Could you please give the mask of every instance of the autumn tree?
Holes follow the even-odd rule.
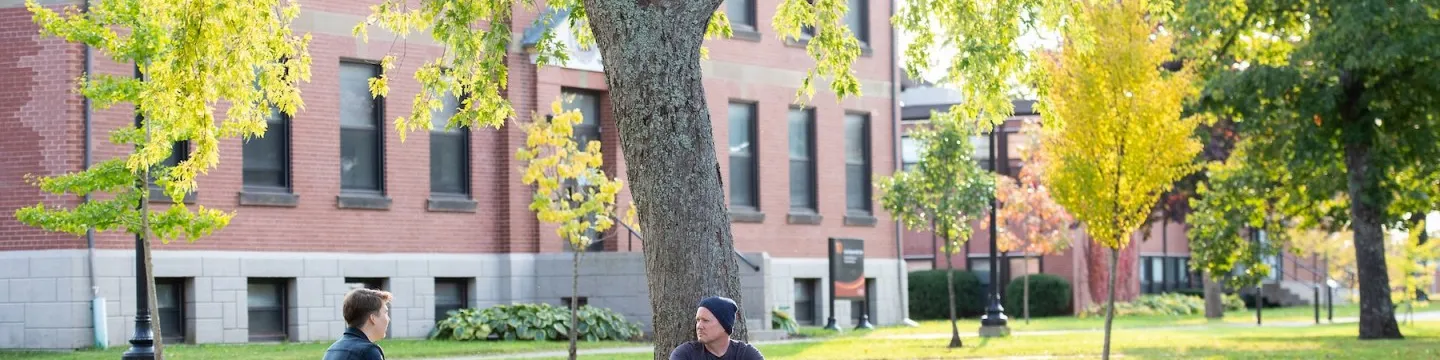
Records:
[[[1108,358],[1114,307],[1115,270],[1119,249],[1127,245],[1131,235],[1150,212],[1157,196],[1169,189],[1175,181],[1194,170],[1193,160],[1201,145],[1192,137],[1197,121],[1193,118],[1179,118],[1183,99],[1193,92],[1187,71],[1169,72],[1159,66],[1170,57],[1171,37],[1143,15],[1150,4],[1144,0],[1126,0],[1085,5],[1075,18],[1085,25],[1076,38],[1089,40],[1067,42],[1055,59],[1041,62],[1049,86],[1041,89],[1040,113],[1048,135],[1042,150],[1051,161],[1045,178],[1056,200],[1075,216],[1095,241],[1111,250],[1104,358]]]
[[[1194,62],[1207,77],[1201,102],[1210,113],[1234,117],[1242,137],[1262,137],[1256,152],[1285,166],[1296,177],[1292,186],[1305,188],[1296,203],[1323,203],[1345,194],[1345,208],[1325,215],[1353,230],[1360,297],[1359,339],[1402,338],[1389,297],[1383,228],[1406,229],[1405,213],[1393,211],[1392,204],[1417,189],[1395,174],[1413,172],[1416,179],[1433,179],[1440,167],[1433,159],[1440,157],[1440,134],[1427,130],[1440,126],[1435,99],[1440,93],[1440,65],[1433,61],[1440,53],[1433,44],[1440,35],[1440,5],[1433,1],[1323,0],[1264,3],[1206,0],[1180,3],[1175,29],[1186,29],[1177,52]],[[1436,199],[1419,199],[1425,205],[1405,211],[1423,213],[1419,208],[1434,209]]]
[[[267,117],[280,112],[292,115],[303,107],[297,82],[309,80],[308,36],[295,36],[287,26],[299,13],[298,3],[273,0],[238,2],[192,0],[160,2],[130,1],[97,1],[82,12],[71,4],[60,13],[30,0],[25,3],[43,34],[83,44],[116,61],[135,63],[136,77],[86,73],[78,81],[77,90],[97,108],[104,109],[123,102],[135,105],[136,125],[111,130],[111,142],[133,145],[133,151],[77,172],[29,178],[44,192],[93,198],[70,208],[42,203],[16,210],[15,217],[29,226],[81,236],[90,231],[122,230],[135,235],[141,256],[136,258],[148,284],[146,293],[137,294],[138,301],[149,303],[151,318],[155,317],[154,282],[149,247],[154,238],[164,242],[182,238],[193,242],[225,227],[235,213],[197,206],[193,211],[180,200],[196,188],[196,177],[217,166],[219,141],[226,138],[264,136]],[[171,154],[172,143],[188,141],[193,150],[175,166],[161,166]],[[148,205],[152,181],[174,204],[163,210],[151,210]],[[150,339],[141,334],[132,343],[136,350],[159,344],[160,328],[157,324]],[[139,315],[136,322],[159,322]],[[221,107],[226,107],[223,118],[216,119]]]
[[[1191,200],[1192,213],[1187,214],[1186,221],[1191,227],[1190,246],[1193,266],[1220,284],[1233,290],[1257,286],[1274,271],[1265,260],[1280,255],[1290,243],[1291,235],[1300,225],[1291,217],[1293,204],[1286,184],[1290,178],[1283,165],[1268,163],[1253,154],[1254,138],[1240,141],[1227,161],[1206,163],[1206,180],[1196,186],[1197,198]]]
[[[997,246],[1000,251],[1021,251],[1024,255],[1022,310],[1025,321],[1029,323],[1029,262],[1031,257],[1059,253],[1071,245],[1073,217],[1051,197],[1049,189],[1044,182],[1044,174],[1049,162],[1043,157],[1046,152],[1040,151],[1039,125],[1033,122],[1026,122],[1022,127],[1022,142],[1018,147],[1025,165],[1021,169],[1018,179],[1000,176],[996,186],[996,199],[1002,204],[998,210],[1001,229],[998,233]],[[982,229],[988,228],[988,221],[981,221]]]
[[[595,241],[597,236],[613,226],[616,197],[622,186],[620,181],[609,178],[600,168],[603,164],[599,142],[593,140],[581,147],[573,136],[573,127],[584,120],[579,110],[562,111],[562,101],[556,100],[551,107],[552,117],[547,118],[537,115],[533,121],[523,125],[526,135],[526,146],[516,151],[516,157],[526,163],[522,183],[536,186],[530,207],[540,221],[557,225],[556,234],[570,245],[572,256],[572,299],[578,299],[578,283],[581,254]],[[571,315],[568,332],[570,360],[576,359],[579,322],[577,301],[570,301]]]
[[[969,137],[975,132],[973,123],[964,123],[951,118],[939,117],[932,119],[927,126],[914,128],[911,135],[920,145],[920,159],[914,168],[897,173],[890,177],[883,176],[875,180],[879,201],[883,208],[910,229],[925,230],[932,225],[938,227],[938,235],[944,239],[949,316],[952,328],[951,348],[961,347],[955,308],[956,297],[954,288],[952,255],[958,252],[971,235],[970,221],[979,218],[994,195],[995,176],[982,168],[971,158],[974,150]]]

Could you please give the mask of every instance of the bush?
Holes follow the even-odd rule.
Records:
[[[569,307],[559,307],[543,304],[530,304],[502,305],[479,310],[467,308],[449,312],[446,319],[438,323],[430,335],[430,339],[465,340],[486,340],[490,339],[543,341],[548,340],[567,340],[571,321]],[[640,324],[625,320],[624,316],[608,309],[587,306],[578,308],[578,339],[589,341],[612,340],[631,340],[639,338],[642,334]]]
[[[1225,311],[1239,311],[1245,309],[1245,303],[1243,299],[1239,296],[1234,294],[1223,294],[1222,299],[1224,306]]]
[[[1197,297],[1201,297],[1203,300],[1204,292],[1203,288],[1189,288],[1185,289],[1179,289],[1172,291],[1175,293],[1191,296]]]
[[[1068,281],[1058,276],[1047,274],[1034,274],[1011,280],[1006,289],[1004,305],[1008,316],[1013,317],[1023,317],[1023,307],[1025,278],[1029,277],[1030,297],[1030,316],[1035,317],[1066,315],[1072,314],[1072,293],[1071,286]]]
[[[1143,316],[1158,315],[1181,316],[1199,314],[1204,314],[1204,301],[1196,297],[1172,293],[1156,295],[1143,295],[1131,302],[1117,302],[1115,309],[1115,316]],[[1082,316],[1104,316],[1106,307],[1104,303],[1083,311]]]
[[[911,319],[919,320],[949,319],[948,296],[946,284],[946,269],[914,271],[908,274],[909,307]],[[978,277],[969,271],[954,270],[954,279],[957,317],[973,317],[983,314],[984,304],[983,290]]]
[[[788,334],[792,335],[799,332],[799,326],[797,321],[788,313],[782,310],[776,309],[772,311],[772,329],[783,329]]]

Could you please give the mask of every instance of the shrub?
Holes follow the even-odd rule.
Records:
[[[1223,294],[1222,299],[1224,306],[1225,311],[1237,311],[1245,309],[1245,303],[1243,299],[1239,296],[1234,294]]]
[[[911,318],[918,320],[948,319],[949,315],[948,303],[948,294],[945,281],[947,272],[943,269],[909,272],[908,277],[909,307]],[[978,277],[969,271],[954,270],[954,281],[956,297],[956,309],[957,317],[973,317],[983,314],[984,304],[983,290]]]
[[[1004,305],[1008,316],[1013,317],[1023,316],[1024,284],[1025,278],[1029,277],[1030,297],[1030,316],[1035,317],[1040,317],[1062,315],[1068,315],[1072,313],[1072,295],[1071,286],[1068,281],[1058,276],[1047,274],[1033,274],[1011,280],[1006,289]]]
[[[790,314],[782,310],[776,309],[772,311],[772,329],[782,329],[788,334],[796,334],[799,330],[799,324]]]
[[[446,319],[438,323],[430,335],[430,339],[467,340],[485,340],[490,339],[543,341],[548,340],[567,340],[571,321],[569,307],[559,307],[543,304],[530,304],[501,305],[479,310],[469,308],[451,311]],[[578,308],[578,339],[588,341],[613,340],[634,340],[642,335],[640,324],[625,320],[624,316],[608,309],[587,306]]]
[[[1186,289],[1179,289],[1172,291],[1179,294],[1203,298],[1204,294],[1204,288],[1188,288]]]
[[[1199,314],[1204,314],[1204,303],[1202,299],[1191,296],[1172,293],[1143,295],[1131,302],[1116,302],[1115,316],[1139,316],[1160,315],[1179,316]],[[1086,316],[1105,316],[1105,304],[1099,304],[1084,311],[1081,315]]]

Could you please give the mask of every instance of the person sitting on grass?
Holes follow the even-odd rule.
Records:
[[[721,297],[710,297],[700,301],[696,316],[696,340],[684,343],[674,349],[670,356],[670,360],[764,360],[763,355],[753,346],[730,338],[735,320],[738,314],[738,307],[732,299]]]

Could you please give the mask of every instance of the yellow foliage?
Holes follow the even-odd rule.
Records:
[[[615,211],[616,196],[623,187],[623,183],[606,175],[602,169],[603,162],[598,141],[591,141],[582,149],[573,136],[574,125],[583,122],[583,117],[578,110],[564,111],[560,99],[551,104],[552,116],[548,120],[538,114],[532,122],[522,124],[526,135],[526,146],[516,151],[516,158],[527,163],[522,176],[522,183],[537,186],[530,207],[540,221],[558,224],[557,234],[579,252],[598,239],[592,238],[613,226],[614,222],[611,216]]]
[[[1202,145],[1191,136],[1198,120],[1194,118],[1181,119],[1182,101],[1194,92],[1188,69],[1168,74],[1160,65],[1171,57],[1171,35],[1155,31],[1157,26],[1143,17],[1147,0],[1124,0],[1119,3],[1101,2],[1084,6],[1077,14],[1078,21],[1089,25],[1075,31],[1092,33],[1073,35],[1091,40],[1090,46],[1065,46],[1058,55],[1039,62],[1050,87],[1042,89],[1041,112],[1049,140],[1042,148],[1052,160],[1046,175],[1056,200],[1080,220],[1094,239],[1107,247],[1117,249],[1123,247],[1148,214],[1157,197],[1185,175],[1197,169],[1193,159]]]

